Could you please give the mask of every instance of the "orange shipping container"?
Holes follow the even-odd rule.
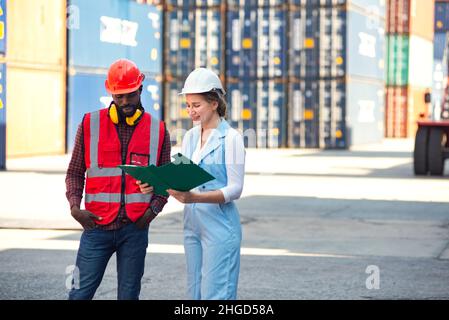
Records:
[[[66,57],[66,7],[67,5],[65,0],[7,0],[7,24],[9,32],[7,38],[7,54],[8,62],[47,65],[65,65]]]
[[[412,137],[416,134],[417,126],[416,122],[422,117],[426,118],[429,112],[428,107],[425,101],[425,95],[429,90],[425,88],[419,88],[411,86],[386,86],[386,93],[385,116],[385,136],[392,138],[401,138]]]
[[[410,34],[417,35],[428,40],[433,41],[434,29],[434,14],[435,0],[424,0],[426,1],[418,0],[411,0],[410,5]]]
[[[64,69],[46,70],[7,66],[7,102],[9,107],[7,114],[7,145],[7,157],[61,154],[65,153],[65,74]]]
[[[415,35],[430,41],[433,41],[434,27],[434,10],[435,4],[434,0],[388,0],[387,5],[387,17],[386,30],[388,34],[403,35]]]
[[[400,86],[396,86],[394,87],[386,87],[385,120],[385,136],[391,138],[403,138],[407,136],[407,86],[398,87]]]
[[[417,121],[421,118],[427,118],[429,111],[429,107],[425,100],[425,96],[426,92],[429,92],[427,88],[419,88],[410,86],[408,90],[408,137],[414,137],[416,133],[417,129]]]
[[[399,35],[408,34],[410,25],[409,21],[410,19],[409,12],[410,14],[410,0],[388,0],[387,5],[386,11],[387,11],[386,15],[387,19],[386,20],[386,30],[388,34],[395,34]]]

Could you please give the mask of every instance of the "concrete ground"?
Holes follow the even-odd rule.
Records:
[[[387,140],[381,144],[363,146],[347,151],[294,150],[248,150],[244,194],[237,204],[240,209],[243,235],[239,299],[449,299],[449,196],[448,169],[445,177],[414,177],[412,170],[413,140]],[[74,264],[80,236],[79,225],[70,216],[65,196],[64,173],[69,160],[67,156],[7,160],[8,172],[0,172],[0,299],[65,299],[67,294],[65,286],[67,279],[66,268]],[[164,211],[150,226],[150,240],[141,295],[142,299],[185,299],[186,277],[182,241],[182,206],[171,198]],[[113,257],[95,299],[116,299],[116,286],[115,257]]]

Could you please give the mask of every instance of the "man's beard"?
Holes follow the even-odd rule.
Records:
[[[140,107],[141,104],[139,103],[137,104],[128,104],[121,106],[117,107],[118,112],[122,118],[131,117],[135,114],[136,110]],[[124,109],[125,109],[128,108],[131,110],[125,112]]]

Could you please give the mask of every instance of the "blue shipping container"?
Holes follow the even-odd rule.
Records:
[[[319,62],[320,54],[319,47],[319,31],[320,27],[319,8],[315,7],[303,7],[301,8],[290,12],[290,45],[289,68],[289,76],[297,78],[317,78],[319,75]]]
[[[370,15],[373,15],[385,18],[386,14],[386,5],[385,5],[388,0],[346,0],[351,4],[357,6],[359,10],[363,10]]]
[[[289,147],[340,149],[356,144],[379,142],[383,139],[384,91],[384,82],[367,82],[360,79],[350,78],[348,82],[339,79],[295,82],[289,83]]]
[[[257,125],[257,88],[256,81],[249,79],[241,79],[241,81],[235,82],[228,82],[226,88],[227,93],[226,97],[228,105],[227,118],[233,128],[237,129],[244,137],[246,147],[256,147],[257,141],[256,131]]]
[[[357,9],[366,11],[368,13],[383,17],[385,16],[385,0],[287,0],[288,3],[298,7],[323,7],[342,6],[347,4],[354,5],[358,7]]]
[[[194,9],[188,6],[183,6],[167,12],[167,32],[166,30],[168,49],[166,59],[166,65],[165,72],[169,78],[185,78],[195,67],[208,67],[218,74],[224,74],[223,44],[224,40],[222,36],[222,16],[220,10],[213,8],[208,8]]]
[[[285,83],[272,80],[259,80],[257,83],[257,145],[258,148],[277,148],[285,145],[286,127],[286,122]]]
[[[340,80],[326,80],[320,81],[320,103],[321,107],[320,114],[320,146],[329,149],[343,149],[348,147],[346,129],[346,97],[345,92],[346,86],[345,82],[339,79]]]
[[[385,38],[384,33],[383,20],[376,20],[371,17],[352,11],[347,11],[347,55],[346,59],[347,67],[347,74],[379,80],[385,79],[385,73],[384,66],[385,62],[384,58],[385,54]]]
[[[255,78],[256,76],[256,64],[258,51],[257,44],[257,11],[249,7],[245,7],[238,10],[227,11],[226,52],[226,63],[227,61],[226,73],[227,77],[244,78],[242,77]]]
[[[182,10],[169,11],[166,15],[167,17],[167,37],[168,55],[166,59],[166,66],[165,71],[169,76],[176,77],[186,77],[194,69],[195,65],[195,11],[183,7]]]
[[[0,67],[0,170],[4,170],[6,167],[6,64],[1,62]]]
[[[345,4],[347,0],[287,0],[288,3],[297,7],[316,7],[314,8],[321,7],[326,7]]]
[[[195,21],[197,25],[195,29],[197,30],[195,37],[195,66],[198,67],[200,66],[209,68],[218,74],[224,74],[224,64],[222,52],[223,43],[222,34],[222,19],[220,10],[206,9],[196,9],[196,17]]]
[[[220,0],[197,0],[195,1],[189,1],[191,2],[195,2],[195,5],[198,7],[205,7],[216,6],[220,6],[222,1]]]
[[[343,112],[345,107],[342,102],[341,96],[344,96],[344,88],[339,87],[340,95],[332,89],[332,86],[336,87],[337,80],[308,80],[299,82],[290,82],[289,87],[289,147],[313,148],[336,147],[337,141],[334,137],[338,136],[340,140],[344,138],[343,132],[337,135],[337,131],[340,127],[344,127],[344,118],[341,113]]]
[[[301,88],[299,82],[290,82],[288,85],[289,94],[288,95],[289,99],[288,104],[288,147],[301,147],[301,139],[304,135],[304,131],[302,125],[303,117],[304,113],[303,104],[303,98]]]
[[[198,7],[203,7],[220,6],[220,5],[222,1],[220,0],[166,0],[165,3],[169,6],[177,7],[188,6],[191,8]]]
[[[285,4],[286,4],[290,1],[287,0],[227,0],[228,5],[233,8],[238,7],[245,7],[243,6],[250,7],[258,7],[279,6]]]
[[[266,77],[272,78],[275,77],[286,77],[287,36],[286,21],[287,14],[285,10],[264,7],[266,8],[258,8],[258,29],[257,40],[258,42],[257,77],[261,78]]]
[[[82,120],[85,113],[109,107],[112,98],[105,89],[104,84],[106,75],[100,74],[77,73],[68,77],[68,108],[67,139],[68,151],[72,152],[77,129]],[[159,119],[162,119],[161,92],[161,87],[160,80],[153,75],[147,74],[143,84],[143,91],[141,97],[142,104],[146,112]]]
[[[300,75],[301,78],[305,78],[316,77],[319,73],[319,64],[320,52],[318,40],[319,38],[319,28],[320,24],[319,13],[319,9],[315,7],[311,8],[302,8],[300,12],[301,12],[301,17],[304,21],[301,21],[302,29],[302,36],[303,34],[302,43],[300,43],[301,48],[302,46],[301,62],[304,63],[305,68],[302,68]],[[291,76],[297,77],[295,74]]]
[[[445,32],[435,32],[434,37],[434,60],[442,60],[444,56],[445,51],[447,51],[449,47],[448,38],[449,35]]]
[[[327,7],[323,8],[320,8],[320,20],[324,21],[320,30],[319,45],[320,56],[319,63],[319,75],[321,78],[328,77],[340,77],[344,76],[346,68],[346,37],[344,36],[346,28],[346,11],[340,9],[335,7]]]
[[[177,146],[181,146],[182,139],[186,131],[192,127],[192,121],[187,111],[184,95],[179,95],[183,87],[184,81],[177,79],[172,80],[174,81],[166,82],[165,85],[165,91],[164,104],[167,108],[165,114],[166,115],[165,120],[169,131],[172,138],[172,143],[176,143]]]
[[[384,57],[385,47],[383,19],[345,10],[341,7],[330,6],[328,7],[303,7],[290,11],[290,39],[289,76],[301,79],[312,79],[332,77],[341,77],[347,74],[376,79],[384,79]]]
[[[7,32],[7,16],[6,18],[7,11],[6,4],[6,0],[0,0],[0,54],[5,54],[6,52],[6,46],[7,38],[6,40]]]
[[[286,10],[272,7],[254,8],[248,6],[228,11],[228,26],[226,38],[227,45],[226,50],[227,67],[226,74],[229,77],[239,78],[244,77],[254,78],[281,77],[286,76],[287,65],[286,63],[287,49]]]
[[[449,2],[435,2],[435,21],[434,19],[435,24],[434,28],[435,32],[444,32],[449,31]]]
[[[319,81],[306,80],[308,81],[292,82],[289,83],[289,119],[288,123],[289,129],[289,147],[314,148],[320,147],[319,138],[320,129],[319,131]]]
[[[162,15],[160,9],[153,6],[122,0],[99,0],[95,1],[85,0],[71,0],[68,10],[72,16],[70,20],[72,22],[69,26],[69,66],[77,67],[108,68],[111,63],[120,58],[127,58],[135,62],[143,72],[158,74],[162,73]],[[77,24],[76,16],[80,20]]]
[[[346,117],[347,121],[346,125],[348,132],[348,146],[367,143],[376,143],[382,141],[384,134],[384,126],[385,86],[383,82],[367,82],[353,78],[347,83],[346,94]]]

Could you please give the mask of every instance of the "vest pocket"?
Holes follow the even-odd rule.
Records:
[[[85,197],[86,208],[93,206],[95,208],[93,213],[101,215],[109,211],[112,199],[112,177],[94,177],[92,178],[88,178],[86,182]],[[90,205],[87,204],[90,203]]]
[[[86,203],[85,206],[87,210],[100,217],[106,217],[110,215],[111,213],[111,208],[112,204],[109,202],[92,202],[90,203]]]
[[[115,167],[116,165],[121,163],[121,157],[120,146],[116,144],[110,144],[104,143],[106,144],[101,145],[99,157],[98,162],[100,167]]]
[[[108,215],[110,211],[111,207],[111,189],[111,177],[94,177],[92,178],[88,178],[86,182],[85,194],[85,205],[86,209],[99,216],[104,217]]]
[[[111,193],[111,189],[112,181],[111,177],[107,176],[108,177],[92,177],[87,179],[86,181],[86,185],[85,190],[86,194],[102,194],[106,193],[109,194]]]

